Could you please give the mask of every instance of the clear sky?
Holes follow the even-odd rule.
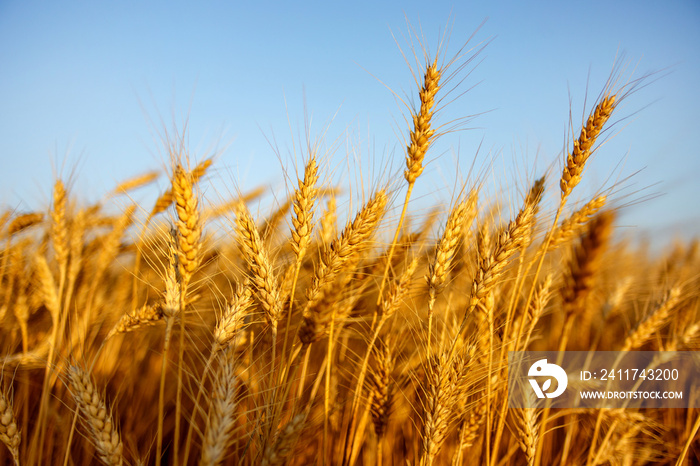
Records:
[[[421,189],[429,204],[448,200],[457,169],[465,175],[474,160],[478,170],[494,162],[490,178],[503,189],[519,188],[550,164],[560,160],[571,118],[576,127],[602,88],[617,58],[624,53],[625,77],[637,78],[653,72],[645,86],[627,98],[615,118],[619,132],[596,156],[576,196],[584,200],[617,181],[617,205],[629,204],[619,223],[630,231],[667,238],[677,233],[687,236],[700,234],[700,155],[696,147],[700,126],[700,2],[694,1],[552,1],[430,2],[237,2],[144,2],[126,1],[43,2],[31,1],[0,1],[0,206],[24,211],[46,207],[55,173],[72,179],[72,190],[87,201],[95,200],[121,180],[163,166],[162,125],[189,120],[189,146],[195,159],[223,149],[218,161],[216,194],[265,184],[279,191],[286,183],[281,165],[292,166],[292,145],[304,130],[305,107],[314,138],[329,124],[327,146],[341,136],[329,166],[339,181],[348,156],[374,160],[374,174],[400,173],[403,166],[404,110],[380,80],[410,101],[417,100],[411,75],[396,43],[406,49],[407,19],[421,29],[433,51],[449,19],[452,25],[450,51],[466,41],[485,19],[470,45],[488,42],[462,86],[466,93],[439,115],[443,123],[457,116],[476,115],[464,131],[446,135],[429,159]],[[155,187],[136,198],[148,204],[157,194]]]

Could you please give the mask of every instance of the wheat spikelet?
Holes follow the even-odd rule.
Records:
[[[26,214],[20,215],[13,219],[9,224],[7,231],[7,235],[11,236],[24,230],[40,223],[43,221],[44,217],[43,213],[37,212],[32,212]]]
[[[299,335],[303,343],[308,344],[319,338],[324,329],[328,319],[321,319],[318,310],[314,308],[321,300],[328,287],[332,284],[347,262],[367,248],[367,243],[374,233],[383,215],[387,201],[387,197],[384,191],[380,190],[373,196],[356,216],[352,224],[347,225],[341,235],[337,238],[327,247],[322,250],[319,264],[312,279],[312,282],[306,293],[308,300],[303,315],[303,320]]]
[[[19,466],[19,447],[21,440],[21,433],[18,427],[16,418],[12,408],[12,403],[9,397],[4,393],[0,392],[0,439],[6,446],[10,452],[14,460],[15,465]]]
[[[636,349],[640,347],[649,340],[649,338],[665,324],[672,311],[680,301],[681,297],[681,291],[680,287],[673,287],[667,294],[663,301],[659,304],[654,312],[641,322],[638,325],[626,338],[621,351],[628,351]]]
[[[122,444],[118,430],[105,403],[98,393],[90,376],[87,372],[76,366],[69,366],[68,377],[71,391],[80,411],[83,416],[90,435],[90,439],[96,450],[101,461],[108,466],[119,466],[123,464],[122,453]]]
[[[579,138],[573,142],[573,151],[567,155],[566,162],[566,166],[563,170],[560,182],[560,186],[563,198],[567,197],[579,182],[585,165],[597,138],[600,134],[605,124],[610,117],[616,105],[616,95],[606,95],[598,104],[593,112],[589,117],[586,124],[581,130]]]
[[[413,124],[413,128],[410,133],[410,143],[407,148],[406,164],[407,168],[404,172],[404,176],[409,185],[413,185],[418,177],[423,172],[423,161],[429,147],[435,136],[435,130],[431,128],[431,122],[433,115],[433,108],[435,101],[435,95],[440,88],[439,83],[441,76],[441,72],[437,66],[437,56],[432,63],[426,66],[422,88],[419,93],[420,103],[420,107],[418,112],[412,114]]]
[[[306,422],[306,414],[299,414],[290,420],[277,436],[275,442],[264,450],[263,456],[261,462],[261,466],[282,466],[293,451],[300,434],[304,427]]]
[[[200,256],[202,228],[198,208],[198,200],[194,190],[195,175],[184,170],[178,163],[175,168],[173,175],[172,188],[177,210],[178,249],[180,270],[183,284],[187,284],[199,264]]]
[[[279,283],[277,279],[264,244],[246,206],[241,203],[236,208],[236,229],[239,243],[244,256],[251,270],[251,278],[269,322],[275,328],[282,315],[282,310]]]
[[[222,353],[220,360],[220,369],[215,381],[211,400],[211,407],[205,431],[200,462],[200,466],[216,466],[224,460],[231,438],[235,424],[235,414],[239,389],[239,383],[236,373],[235,362],[233,356],[233,351],[229,350]]]
[[[443,233],[437,245],[434,259],[429,266],[429,272],[426,278],[429,290],[429,315],[432,315],[434,305],[437,294],[441,292],[444,286],[451,263],[459,242],[462,237],[462,230],[470,228],[467,219],[473,219],[476,212],[476,193],[474,190],[467,199],[455,204],[449,216]]]
[[[164,316],[162,303],[155,304],[146,304],[140,308],[132,312],[123,315],[114,327],[108,334],[105,339],[108,339],[117,334],[130,332],[142,327],[154,325],[163,320]]]

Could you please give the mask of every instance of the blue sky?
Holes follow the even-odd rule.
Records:
[[[449,19],[451,26],[450,52],[466,41],[485,19],[470,45],[487,43],[462,85],[467,92],[438,115],[443,123],[459,116],[477,115],[462,131],[446,135],[428,156],[424,178],[419,179],[416,203],[448,202],[458,170],[464,178],[473,162],[479,171],[494,166],[487,178],[514,200],[532,178],[560,158],[569,128],[569,111],[576,127],[604,85],[617,57],[624,53],[625,77],[655,73],[619,108],[614,138],[597,153],[575,198],[585,200],[616,182],[616,206],[629,204],[618,223],[625,232],[667,239],[678,233],[687,236],[700,234],[700,160],[695,139],[700,125],[700,2],[680,1],[558,2],[434,2],[428,9],[425,2],[12,2],[0,2],[0,155],[0,206],[24,211],[45,207],[55,173],[72,180],[72,189],[83,201],[95,201],[121,180],[164,165],[162,129],[188,120],[189,147],[194,159],[222,149],[208,196],[213,201],[229,192],[265,184],[280,194],[286,183],[282,167],[293,167],[293,149],[309,119],[312,137],[319,136],[327,125],[326,147],[335,149],[327,167],[341,185],[348,159],[363,158],[363,168],[386,180],[403,168],[404,110],[382,82],[410,101],[416,100],[412,77],[396,43],[408,52],[406,19],[421,29],[433,51]],[[157,187],[137,192],[136,199],[148,205],[157,194]],[[641,198],[663,194],[639,204]],[[168,182],[161,176],[159,189]]]

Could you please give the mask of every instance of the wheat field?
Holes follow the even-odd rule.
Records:
[[[537,350],[700,350],[700,256],[697,242],[675,245],[663,254],[654,254],[615,233],[618,206],[613,189],[582,199],[575,188],[586,174],[587,161],[602,152],[619,107],[643,82],[614,70],[572,133],[564,157],[552,157],[551,169],[529,180],[515,179],[517,199],[486,194],[484,172],[455,187],[450,204],[412,211],[411,198],[437,139],[448,139],[460,122],[440,121],[440,111],[460,88],[471,51],[447,56],[441,46],[431,55],[426,48],[416,52],[414,101],[406,104],[404,165],[390,180],[352,180],[342,187],[332,184],[327,162],[311,137],[297,160],[298,172],[279,174],[294,181],[292,188],[263,211],[265,189],[237,193],[222,203],[205,196],[219,160],[206,154],[191,154],[183,134],[171,138],[166,148],[170,169],[139,175],[109,190],[100,202],[84,203],[63,178],[56,178],[49,205],[39,212],[6,211],[0,215],[0,311],[3,366],[0,402],[0,460],[5,464],[87,464],[398,465],[588,465],[699,464],[698,409],[512,409],[507,404],[507,352]],[[130,194],[160,178],[170,181],[153,206],[133,202]]]

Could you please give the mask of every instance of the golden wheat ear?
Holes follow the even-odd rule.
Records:
[[[426,279],[428,283],[429,305],[429,318],[432,318],[433,308],[437,295],[443,290],[452,261],[460,241],[463,236],[463,230],[468,229],[476,214],[476,190],[465,199],[456,203],[449,215],[444,231],[438,242],[435,252],[435,256],[429,267],[429,271]]]
[[[562,198],[566,198],[580,181],[586,163],[592,152],[594,144],[601,133],[604,126],[612,114],[616,106],[616,95],[605,95],[597,105],[582,128],[579,138],[574,141],[572,150],[567,156],[566,161],[566,165],[563,170],[560,183]]]
[[[384,214],[388,198],[385,191],[381,190],[376,192],[351,223],[348,224],[340,236],[321,252],[320,262],[312,279],[311,286],[305,291],[308,299],[303,314],[303,319],[299,332],[300,340],[306,345],[310,344],[319,339],[330,322],[329,312],[319,309],[319,304],[347,263],[352,263],[359,253],[367,249],[369,241],[374,234]]]
[[[69,385],[74,399],[82,415],[89,433],[89,439],[97,451],[99,459],[107,466],[119,466],[123,464],[122,452],[123,448],[119,431],[105,402],[98,392],[91,377],[84,369],[74,365],[69,367],[68,375]]]
[[[231,348],[220,353],[220,367],[214,385],[211,401],[210,413],[208,417],[204,436],[200,466],[214,466],[220,464],[225,458],[234,429],[239,389],[239,384],[236,374],[234,352]]]
[[[131,332],[145,326],[151,326],[163,321],[165,316],[163,312],[163,303],[157,303],[155,304],[147,304],[136,310],[123,315],[114,327],[108,334],[105,339],[106,340],[118,334]]]
[[[292,454],[299,438],[306,424],[307,418],[307,414],[298,414],[293,418],[277,433],[276,438],[273,444],[269,446],[264,450],[261,465],[266,466],[280,466],[284,465]]]
[[[21,440],[21,433],[18,427],[17,420],[14,414],[11,398],[5,393],[0,392],[0,439],[9,450],[13,458],[15,465],[19,466],[19,447]]]
[[[201,259],[201,246],[202,226],[198,206],[198,197],[194,190],[194,185],[196,178],[195,174],[187,171],[178,164],[175,168],[173,175],[172,187],[177,213],[178,248],[180,272],[184,290],[198,266]]]
[[[269,258],[269,253],[247,208],[243,203],[239,203],[235,210],[236,218],[236,230],[239,244],[243,255],[250,269],[250,279],[255,288],[268,322],[275,332],[278,323],[282,316],[282,302],[280,296],[280,284],[272,263]]]

